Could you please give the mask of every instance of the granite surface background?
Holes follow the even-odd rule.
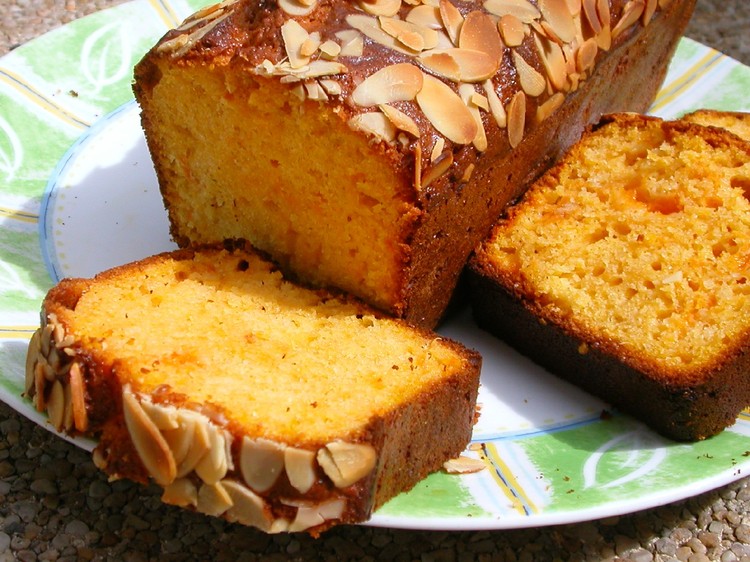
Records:
[[[607,560],[704,562],[710,560],[750,562],[750,480],[744,479],[706,494],[655,509],[603,520],[549,527],[504,531],[451,532],[394,530],[359,526],[335,528],[316,540],[301,534],[269,536],[254,530],[163,505],[158,490],[123,481],[110,482],[94,468],[89,454],[47,432],[0,402],[0,561],[71,560],[155,561],[226,560],[356,560],[485,561]],[[119,4],[126,0],[0,0],[0,56],[19,45],[58,26],[95,11]],[[750,1],[700,0],[686,35],[750,65]]]

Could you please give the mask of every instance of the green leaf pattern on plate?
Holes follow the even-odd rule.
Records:
[[[136,0],[73,22],[19,48],[0,59],[0,313],[0,397],[35,420],[31,406],[20,399],[26,342],[37,325],[40,301],[51,283],[40,251],[39,228],[40,203],[48,180],[71,145],[96,121],[131,99],[132,66],[168,28],[208,2],[204,0]],[[687,445],[665,441],[627,417],[615,414],[609,420],[592,420],[561,429],[551,428],[476,442],[466,454],[483,460],[487,469],[467,475],[432,474],[411,491],[392,500],[376,514],[373,524],[436,528],[507,528],[569,521],[632,510],[669,501],[731,481],[749,466],[750,422],[744,413],[733,428],[705,442]],[[652,113],[670,118],[699,107],[749,110],[750,69],[687,38],[682,41]],[[675,491],[675,475],[687,484]]]

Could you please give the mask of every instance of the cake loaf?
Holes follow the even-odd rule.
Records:
[[[31,339],[27,362],[26,394],[59,431],[98,438],[93,460],[111,477],[155,482],[163,488],[163,501],[260,528],[265,532],[306,531],[314,535],[336,524],[365,521],[377,507],[459,455],[469,442],[474,422],[481,357],[458,344],[380,314],[349,297],[305,288],[285,280],[273,264],[249,248],[202,248],[159,255],[85,279],[65,279],[50,291],[43,303],[42,326]]]
[[[750,113],[735,111],[726,111],[711,109],[699,109],[682,116],[681,120],[695,123],[706,126],[713,126],[725,129],[745,140],[750,142]]]
[[[723,129],[629,114],[609,116],[584,136],[563,159],[536,182],[517,205],[510,208],[472,258],[470,279],[473,311],[479,325],[497,335],[552,372],[576,384],[678,441],[708,438],[733,423],[740,411],[750,403],[750,270],[750,144]]]
[[[584,127],[609,111],[645,111],[661,84],[669,60],[693,10],[694,0],[496,0],[476,1],[323,0],[228,0],[198,12],[160,40],[136,66],[134,89],[175,241],[182,247],[245,238],[303,281],[343,289],[387,312],[424,327],[434,327],[443,314],[466,260],[507,204],[579,137]]]

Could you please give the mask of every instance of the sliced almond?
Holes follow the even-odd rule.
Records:
[[[591,29],[596,34],[601,32],[602,28],[597,11],[597,0],[582,0],[582,10]]]
[[[481,82],[494,75],[497,70],[497,64],[491,57],[482,51],[460,48],[451,48],[449,49],[435,49],[421,53],[418,57],[419,63],[425,68],[443,77],[455,82]]]
[[[75,429],[80,432],[85,432],[88,428],[89,421],[85,401],[85,389],[83,377],[80,366],[77,362],[73,362],[70,367],[69,374],[69,384],[71,391],[71,399],[74,423]]]
[[[161,500],[165,503],[182,507],[195,506],[198,504],[198,493],[197,488],[193,482],[188,478],[177,478],[164,488]]]
[[[307,450],[294,447],[286,447],[284,450],[284,467],[290,484],[298,491],[302,494],[307,493],[313,485],[317,479],[314,462],[316,455],[314,451]]]
[[[437,137],[431,151],[430,158],[430,162],[434,163],[438,159],[442,153],[445,145],[445,140],[441,137]]]
[[[607,51],[610,49],[612,40],[611,17],[609,4],[609,0],[597,0],[596,12],[599,20],[601,29],[596,35],[597,45],[603,50]]]
[[[520,53],[515,48],[512,52],[514,66],[516,67],[517,73],[521,87],[526,94],[532,97],[536,97],[542,94],[546,88],[546,81],[545,77],[526,61]]]
[[[555,91],[563,90],[565,86],[567,77],[566,62],[563,52],[560,46],[554,42],[535,34],[534,39],[537,50],[551,84]]]
[[[203,483],[198,491],[196,509],[202,513],[213,516],[218,516],[224,513],[233,506],[233,501],[229,494],[221,483],[219,482],[213,484]]]
[[[345,488],[357,482],[372,472],[377,459],[377,455],[374,448],[370,444],[351,443],[340,441],[334,441],[318,450],[317,457],[318,463],[337,488]]]
[[[617,38],[620,34],[637,22],[641,17],[645,9],[645,4],[644,0],[629,0],[624,6],[620,19],[612,30],[611,35],[613,40]]]
[[[344,500],[338,499],[334,499],[320,504],[307,506],[303,505],[299,506],[294,521],[289,525],[288,532],[296,532],[303,531],[322,524],[329,520],[340,519],[343,514],[345,506]]]
[[[386,116],[396,129],[404,131],[415,137],[419,137],[420,133],[419,129],[415,121],[409,116],[393,106],[382,104],[378,107]]]
[[[292,68],[300,68],[306,65],[310,62],[310,55],[305,56],[301,53],[302,47],[309,38],[308,32],[294,19],[289,19],[282,24],[280,29],[287,57]]]
[[[500,17],[507,15],[513,15],[522,22],[528,24],[540,18],[541,14],[537,7],[527,0],[485,0],[483,6],[490,13]]]
[[[256,527],[264,531],[270,530],[273,523],[273,519],[263,499],[247,487],[236,481],[225,479],[222,483],[222,485],[230,497],[233,504],[224,514],[227,519],[231,522],[237,522],[247,525]]]
[[[476,92],[473,85],[469,84],[459,84],[459,94],[464,102],[467,106],[477,126],[477,133],[472,141],[472,143],[478,151],[483,152],[487,149],[488,143],[481,116],[478,107],[472,103],[472,99]]]
[[[299,0],[277,0],[279,7],[286,13],[292,16],[305,16],[310,14],[315,9],[317,2],[305,3]]]
[[[336,37],[341,41],[341,49],[337,56],[346,57],[358,57],[362,56],[364,47],[363,35],[355,29],[346,29],[336,33]]]
[[[329,99],[327,93],[321,86],[319,82],[315,80],[309,80],[304,83],[305,88],[306,92],[307,98],[314,101],[326,101]]]
[[[35,380],[35,376],[34,376],[36,364],[38,361],[41,350],[41,344],[42,328],[38,328],[31,337],[27,350],[25,365],[25,379],[24,392],[26,396],[31,396],[32,391],[34,388]]]
[[[422,87],[423,81],[423,73],[415,66],[409,63],[400,63],[387,66],[370,75],[352,91],[352,101],[359,106],[368,107],[400,101],[413,100]]]
[[[70,432],[74,427],[73,407],[72,402],[72,392],[69,385],[63,385],[64,395],[65,409],[63,417],[63,427],[66,432]]]
[[[34,404],[38,412],[44,412],[47,408],[45,392],[47,383],[45,373],[45,367],[48,367],[46,360],[40,356],[40,360],[36,363],[34,371],[34,392],[33,396],[34,400]]]
[[[52,385],[47,402],[47,412],[51,423],[56,430],[61,432],[64,427],[65,411],[65,394],[63,386],[57,379]]]
[[[556,36],[564,43],[570,43],[575,39],[576,31],[573,16],[570,11],[566,0],[539,0],[538,5],[544,19],[549,25]]]
[[[594,67],[598,51],[598,47],[595,39],[589,38],[582,44],[576,52],[576,67],[579,73],[586,73]]]
[[[560,92],[556,92],[542,104],[537,108],[536,115],[536,121],[541,122],[552,114],[561,106],[565,99],[565,95]]]
[[[360,32],[373,41],[398,52],[409,55],[414,55],[418,52],[407,47],[401,43],[395,38],[381,29],[378,20],[370,16],[362,14],[349,14],[346,18],[347,24]]]
[[[370,14],[378,16],[395,16],[399,11],[401,7],[401,0],[360,0],[359,5],[364,11]]]
[[[438,79],[425,74],[423,86],[416,98],[418,104],[427,118],[437,131],[444,135],[450,140],[458,144],[470,144],[477,133],[477,127],[471,114],[466,106],[457,94],[447,85]]]
[[[223,430],[207,421],[206,426],[206,431],[208,436],[209,448],[196,465],[194,471],[206,484],[212,485],[217,483],[226,475],[228,466],[227,457],[227,445],[225,441],[228,434],[225,434]]]
[[[321,45],[321,38],[319,32],[314,32],[309,34],[307,38],[303,42],[300,46],[299,52],[302,57],[310,57],[315,54]]]
[[[441,30],[443,27],[439,9],[435,7],[425,4],[417,5],[409,11],[405,19],[407,21],[414,24],[436,30]]]
[[[397,131],[389,119],[382,112],[370,112],[356,115],[347,122],[350,127],[355,130],[360,131],[372,137],[376,140],[391,143],[396,139]]]
[[[149,474],[159,485],[166,486],[176,478],[176,465],[168,445],[155,425],[144,411],[135,395],[125,389],[122,395],[123,412],[126,426],[134,447],[145,468]]]
[[[483,88],[487,97],[490,112],[498,126],[501,128],[505,128],[507,124],[507,115],[504,107],[495,90],[494,85],[491,80],[488,80],[483,83]]]
[[[181,423],[188,424],[192,424],[192,439],[188,442],[189,446],[187,451],[181,461],[177,465],[177,477],[182,477],[194,471],[195,467],[208,452],[210,447],[210,439],[207,428],[207,419],[203,416],[195,412],[187,411],[181,411]]]
[[[654,15],[658,6],[658,0],[646,0],[645,7],[642,17],[642,22],[644,26],[647,26],[650,22]]]
[[[448,460],[443,465],[446,472],[453,474],[464,474],[475,473],[484,470],[486,467],[485,463],[481,459],[477,459],[461,455],[457,458]]]
[[[253,439],[247,436],[243,436],[239,458],[240,471],[247,485],[257,492],[261,493],[270,489],[276,482],[284,469],[285,458],[284,454],[286,446],[271,440],[260,438]]]
[[[179,425],[177,410],[174,406],[164,406],[145,400],[141,402],[141,406],[146,413],[159,430],[176,429]]]
[[[438,43],[438,34],[436,30],[399,19],[390,17],[380,16],[378,19],[383,30],[409,48],[415,51],[420,51],[435,48]]]
[[[515,47],[521,45],[526,35],[526,27],[517,17],[511,14],[507,14],[498,19],[498,29],[505,44],[509,47]]]
[[[423,173],[421,181],[421,187],[425,188],[432,184],[434,181],[442,176],[450,169],[454,161],[452,151],[446,150],[437,157],[432,164],[432,166]]]
[[[522,140],[524,135],[525,129],[526,97],[524,91],[517,91],[514,95],[508,105],[507,113],[508,117],[508,136],[509,142],[512,148],[516,148]]]
[[[485,52],[495,62],[495,71],[498,69],[504,52],[504,47],[496,24],[486,13],[479,11],[472,11],[467,15],[461,28],[458,44],[459,48],[481,51]]]
[[[462,14],[460,12],[450,0],[440,0],[439,7],[439,13],[444,27],[447,32],[449,37],[454,45],[458,45],[458,40],[461,28],[464,21]]]
[[[321,43],[319,47],[318,47],[323,56],[330,58],[335,58],[340,55],[342,49],[339,44],[332,40],[328,40]]]
[[[342,93],[342,87],[339,81],[328,79],[322,79],[318,81],[320,85],[327,94],[332,96],[341,95]]]
[[[580,14],[582,7],[582,0],[566,0],[567,5],[570,12],[573,17],[577,16]]]

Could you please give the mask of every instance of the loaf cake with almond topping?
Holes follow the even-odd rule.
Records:
[[[481,358],[459,344],[385,316],[351,297],[303,287],[285,279],[275,265],[248,247],[183,249],[115,268],[90,279],[65,279],[49,292],[43,304],[42,325],[30,342],[27,364],[26,393],[59,431],[98,438],[94,462],[112,477],[155,482],[163,488],[163,501],[260,528],[266,532],[305,531],[315,535],[336,524],[362,522],[388,499],[408,489],[466,449],[474,425]]]
[[[473,312],[479,324],[554,373],[600,397],[675,440],[702,440],[733,424],[740,411],[750,404],[750,159],[750,144],[726,131],[682,121],[671,122],[637,115],[609,116],[589,132],[511,208],[477,250],[469,265]]]
[[[302,280],[321,286],[336,286],[391,314],[425,327],[434,327],[444,313],[465,261],[509,201],[515,198],[604,112],[646,110],[664,78],[667,64],[692,13],[695,0],[488,0],[479,3],[460,0],[401,1],[397,0],[228,0],[198,12],[160,40],[136,67],[134,88],[174,238],[180,247],[244,238]]]

